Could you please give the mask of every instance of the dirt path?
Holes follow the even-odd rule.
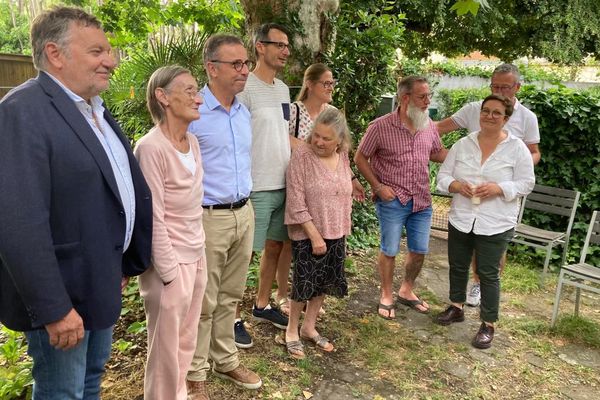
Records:
[[[324,355],[309,347],[307,360],[297,362],[289,359],[283,347],[276,345],[273,339],[278,330],[270,325],[248,325],[255,342],[254,348],[240,352],[242,362],[259,373],[265,382],[263,388],[255,392],[240,390],[227,382],[211,377],[208,381],[213,400],[248,399],[304,399],[325,400],[370,399],[564,399],[580,400],[600,398],[600,350],[553,334],[548,329],[554,286],[528,294],[502,292],[501,317],[493,347],[487,351],[471,348],[470,342],[479,325],[477,308],[467,308],[465,322],[442,328],[432,322],[433,316],[444,308],[448,292],[446,240],[434,238],[419,283],[418,291],[432,306],[432,315],[422,315],[401,306],[394,321],[385,321],[375,315],[378,298],[378,279],[374,269],[375,251],[352,255],[355,273],[349,277],[350,296],[344,300],[328,299],[326,303],[327,314],[319,324],[322,334],[333,340],[337,348],[336,353]],[[105,399],[141,399],[143,372],[143,343],[139,343],[135,357],[115,356],[105,383]],[[587,296],[583,314],[595,321],[596,329],[600,324],[600,299]],[[250,310],[252,294],[248,292],[243,309]],[[402,268],[396,268],[395,288],[400,283]],[[573,310],[568,298],[562,311],[565,315]]]
[[[472,348],[469,344],[480,323],[477,308],[466,307],[466,322],[445,328],[439,327],[432,322],[432,316],[423,315],[402,307],[397,312],[397,322],[404,327],[424,346],[431,345],[438,346],[443,350],[448,343],[462,344],[462,354],[444,360],[438,364],[439,368],[436,374],[445,375],[449,386],[444,398],[507,398],[516,399],[535,398],[589,400],[600,398],[600,351],[585,346],[558,341],[540,355],[535,347],[527,348],[521,340],[502,330],[502,320],[499,325],[492,349],[482,350]],[[343,400],[360,398],[369,399],[438,398],[425,392],[420,394],[400,391],[397,386],[388,384],[375,373],[370,373],[349,363],[339,364],[333,363],[329,374],[317,385],[313,399]],[[427,300],[434,304],[446,301],[448,294],[448,273],[445,240],[434,238],[431,243],[431,250],[419,280],[420,291],[428,293]],[[576,375],[559,377],[560,380],[535,388],[529,388],[518,379],[513,381],[514,385],[510,390],[502,391],[512,383],[500,379],[511,374],[506,371],[518,366],[523,370],[542,380],[551,379],[547,373],[553,369],[561,369],[568,366],[588,371],[594,379],[586,381]],[[362,284],[348,301],[348,311],[357,316],[362,316],[374,313],[377,299],[377,287]],[[525,297],[527,306],[524,313],[550,320],[553,290]],[[506,318],[518,318],[520,314],[507,305],[509,296],[505,294],[501,300],[501,310]],[[489,375],[491,382],[495,380],[494,374],[498,375],[498,381],[479,393],[477,387]],[[600,304],[597,299],[592,299],[597,314]],[[424,352],[422,361],[427,362],[431,355]],[[397,268],[396,274],[399,282],[401,268]],[[377,285],[377,279],[373,275],[372,284]],[[362,388],[362,393],[358,395],[356,388]],[[545,385],[547,390],[536,392]],[[441,311],[444,304],[440,305],[437,309]]]

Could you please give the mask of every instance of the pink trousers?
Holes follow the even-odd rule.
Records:
[[[139,278],[140,293],[143,298],[147,321],[148,343],[148,353],[144,383],[144,400],[187,400],[186,376],[191,364],[196,346],[198,326],[207,279],[206,260],[203,249],[203,255],[196,263],[180,264],[177,277],[165,286],[155,269],[151,267]]]

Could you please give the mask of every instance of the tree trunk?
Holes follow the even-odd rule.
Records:
[[[292,50],[285,73],[286,84],[294,85],[301,85],[303,70],[312,63],[322,61],[325,54],[333,49],[334,39],[333,29],[329,16],[338,12],[339,0],[286,0],[282,1],[270,0],[240,0],[246,16],[246,31],[250,37],[259,25],[269,22],[278,22],[287,28],[290,35],[289,40],[292,45]]]

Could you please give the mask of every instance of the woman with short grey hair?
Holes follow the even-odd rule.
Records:
[[[147,105],[155,125],[137,144],[134,152],[151,190],[153,199],[153,234],[151,266],[139,279],[140,292],[143,298],[147,321],[148,341],[148,355],[144,385],[144,399],[170,399],[183,400],[187,399],[186,376],[191,364],[195,348],[202,301],[207,278],[204,244],[205,239],[202,221],[203,173],[199,145],[196,137],[187,131],[189,124],[200,117],[199,108],[202,102],[195,79],[187,69],[174,65],[160,68],[153,73],[147,85]]]

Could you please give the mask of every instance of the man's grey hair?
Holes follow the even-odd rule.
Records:
[[[59,6],[48,10],[37,16],[32,24],[30,33],[33,56],[33,62],[36,69],[44,72],[49,64],[45,50],[46,45],[51,42],[56,43],[63,51],[67,52],[70,38],[69,35],[72,24],[76,24],[83,27],[93,27],[99,29],[103,29],[100,21],[94,16],[79,8]]]
[[[283,25],[276,23],[265,23],[258,27],[254,33],[253,39],[253,43],[255,55],[257,60],[259,55],[256,49],[256,43],[263,41],[269,41],[269,32],[273,29],[279,30],[285,34],[289,37],[288,30]]]
[[[203,51],[203,60],[205,67],[209,61],[213,60],[218,59],[219,50],[222,46],[227,45],[240,45],[243,47],[244,45],[243,41],[238,37],[233,35],[225,34],[216,34],[209,37],[204,46]]]
[[[512,74],[515,78],[516,82],[520,82],[521,76],[520,78],[520,73],[518,67],[512,64],[507,63],[503,63],[495,68],[493,72],[492,76],[498,74],[504,74],[508,73]]]
[[[403,95],[411,92],[417,83],[421,83],[428,84],[428,79],[422,76],[411,75],[403,78],[398,82],[397,89],[397,100],[399,104],[401,99]]]

